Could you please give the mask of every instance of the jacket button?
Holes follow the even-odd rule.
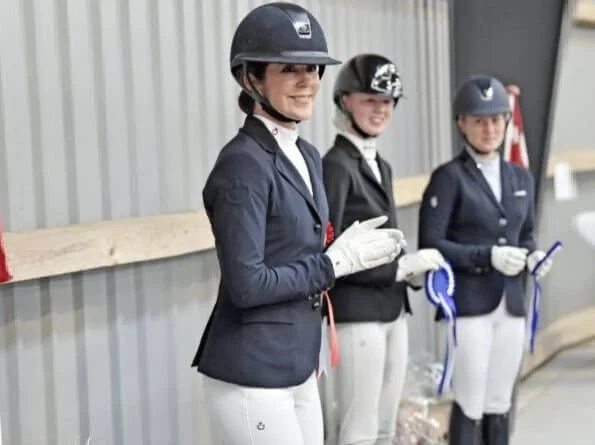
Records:
[[[321,304],[320,300],[316,300],[316,302],[315,300],[313,304],[312,302],[312,309],[314,310],[318,310],[320,308]]]
[[[322,228],[321,224],[318,223],[314,225],[314,230],[317,234],[318,233],[320,232]]]
[[[307,299],[309,300],[307,301],[312,301],[314,297],[314,295],[308,295]]]
[[[499,224],[502,228],[503,227],[507,225],[507,219],[505,218],[500,218],[499,220]]]
[[[483,271],[484,270],[480,267],[477,267],[475,270],[475,271],[477,274],[481,274]]]
[[[503,245],[507,243],[507,239],[505,237],[501,237],[498,239],[498,243],[501,245]]]

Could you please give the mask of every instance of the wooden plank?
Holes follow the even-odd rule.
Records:
[[[556,164],[561,163],[568,163],[571,169],[575,173],[579,173],[595,171],[595,150],[578,150],[574,151],[570,151],[550,154],[547,171],[547,176],[552,178],[554,170]]]
[[[393,191],[397,207],[404,207],[416,204],[420,202],[423,191],[427,185],[429,180],[429,175],[425,174],[421,175],[411,176],[400,179],[394,180]]]
[[[40,229],[34,231],[10,233],[5,234],[5,245],[14,282],[130,263],[160,259],[197,252],[213,248],[214,241],[205,212],[199,212],[163,215],[151,217],[108,221],[90,224]]]
[[[521,372],[521,380],[523,380],[562,351],[576,345],[595,338],[595,306],[591,306],[584,309],[562,316],[539,332],[536,338],[535,350],[533,354],[527,354],[524,359]],[[429,415],[439,423],[439,427],[436,432],[438,437],[446,437],[448,432],[448,425],[452,400],[452,392],[446,397],[442,398],[434,405],[430,405]],[[401,405],[407,405],[408,401],[403,401]]]
[[[106,221],[90,224],[45,228],[27,232],[5,233],[5,242],[11,270],[14,277],[13,281],[21,281],[131,263],[161,259],[213,249],[214,241],[206,214],[202,211],[130,219]],[[429,177],[425,174],[397,179],[394,183],[395,200],[398,208],[418,204]],[[557,153],[551,156],[547,172],[548,177],[552,176],[554,165],[558,162],[567,162],[574,172],[595,171],[595,149]]]
[[[542,330],[537,335],[534,353],[525,357],[520,376],[524,379],[556,355],[563,350],[590,339],[595,338],[595,305],[587,308],[561,317]]]
[[[575,23],[580,26],[591,27],[595,27],[595,3],[591,0],[579,0],[576,5],[573,18]]]

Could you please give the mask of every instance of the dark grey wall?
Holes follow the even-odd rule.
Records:
[[[555,87],[555,78],[560,32],[564,8],[567,2],[563,0],[450,0],[452,34],[453,89],[469,75],[483,73],[496,76],[506,84],[511,83],[519,85],[522,89],[521,104],[531,167],[538,185],[541,183],[543,166],[548,154],[548,130],[553,92]],[[457,152],[460,146],[457,142],[454,147]]]
[[[543,177],[549,153],[549,130],[556,85],[559,46],[564,13],[567,4],[566,0],[450,0],[452,83],[453,91],[469,75],[482,73],[498,77],[504,84],[517,84],[521,89],[520,103],[523,114],[530,166],[536,181],[536,203],[540,214]],[[453,148],[457,153],[460,149],[460,140],[455,130]],[[514,430],[516,406],[515,395],[510,420]]]

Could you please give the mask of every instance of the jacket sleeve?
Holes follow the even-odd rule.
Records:
[[[203,199],[212,227],[223,283],[228,290],[232,301],[238,308],[247,308],[301,299],[331,287],[334,281],[334,273],[330,259],[322,253],[310,254],[288,264],[271,267],[265,264],[265,246],[270,173],[247,152],[230,155],[219,161],[212,173],[203,192]]]
[[[428,185],[423,193],[419,216],[419,248],[435,248],[439,250],[454,268],[469,270],[479,268],[486,268],[490,266],[491,258],[491,245],[473,245],[454,242],[447,238],[448,230],[455,212],[459,191],[457,182],[448,168],[442,167],[433,172]]]
[[[526,176],[528,204],[529,206],[526,218],[522,226],[519,236],[519,246],[527,248],[530,253],[536,250],[536,243],[534,237],[534,199],[535,201],[534,192],[535,194],[534,180],[532,175],[527,169],[520,172]]]

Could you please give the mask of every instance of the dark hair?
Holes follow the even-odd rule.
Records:
[[[243,112],[248,115],[252,115],[254,110],[255,100],[244,90],[242,90],[238,98],[238,105]],[[262,62],[247,62],[247,74],[252,74],[255,78],[259,80],[264,80],[266,68],[269,63]],[[236,77],[242,75],[242,70],[240,66],[235,70],[234,74]]]

